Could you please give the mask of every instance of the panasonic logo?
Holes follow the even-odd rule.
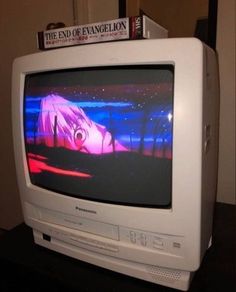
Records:
[[[85,212],[89,213],[96,214],[98,213],[94,210],[87,209],[81,208],[77,206],[74,208],[79,211]]]

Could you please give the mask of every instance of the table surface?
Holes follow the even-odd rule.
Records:
[[[144,281],[120,274],[79,261],[57,253],[36,245],[33,241],[32,230],[23,223],[0,237],[0,291],[76,291],[109,291],[116,292],[120,291],[151,292],[169,292],[177,290]],[[235,262],[236,248],[236,206],[227,204],[217,203],[215,210],[213,234],[213,245],[207,252],[200,268],[196,273],[189,290],[191,292],[215,292],[220,291],[231,292],[236,291],[236,266]]]

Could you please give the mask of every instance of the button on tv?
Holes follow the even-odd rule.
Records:
[[[164,245],[164,244],[161,238],[154,238],[153,244],[153,248],[158,249],[163,249]]]

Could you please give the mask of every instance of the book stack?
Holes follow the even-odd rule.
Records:
[[[37,36],[38,44],[38,48],[41,50],[53,49],[63,47],[85,44],[92,43],[114,41],[118,40],[137,39],[166,38],[168,37],[168,31],[145,15],[141,16],[137,16],[115,19],[113,20],[76,26],[66,27],[38,32]]]

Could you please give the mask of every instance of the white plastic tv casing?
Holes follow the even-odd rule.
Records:
[[[47,51],[18,58],[14,61],[12,87],[12,116],[15,158],[18,181],[25,223],[33,228],[35,243],[84,261],[145,280],[183,290],[188,290],[192,272],[198,269],[206,250],[211,242],[213,209],[215,199],[217,166],[218,88],[217,63],[214,52],[198,40],[193,38],[141,40],[93,44]],[[51,191],[46,190],[31,184],[26,159],[23,131],[23,107],[24,83],[26,74],[72,68],[129,65],[151,65],[154,64],[170,64],[174,67],[173,159],[172,182],[172,204],[170,209],[145,208],[95,202],[67,196]],[[50,241],[46,240],[44,234],[50,235]]]

